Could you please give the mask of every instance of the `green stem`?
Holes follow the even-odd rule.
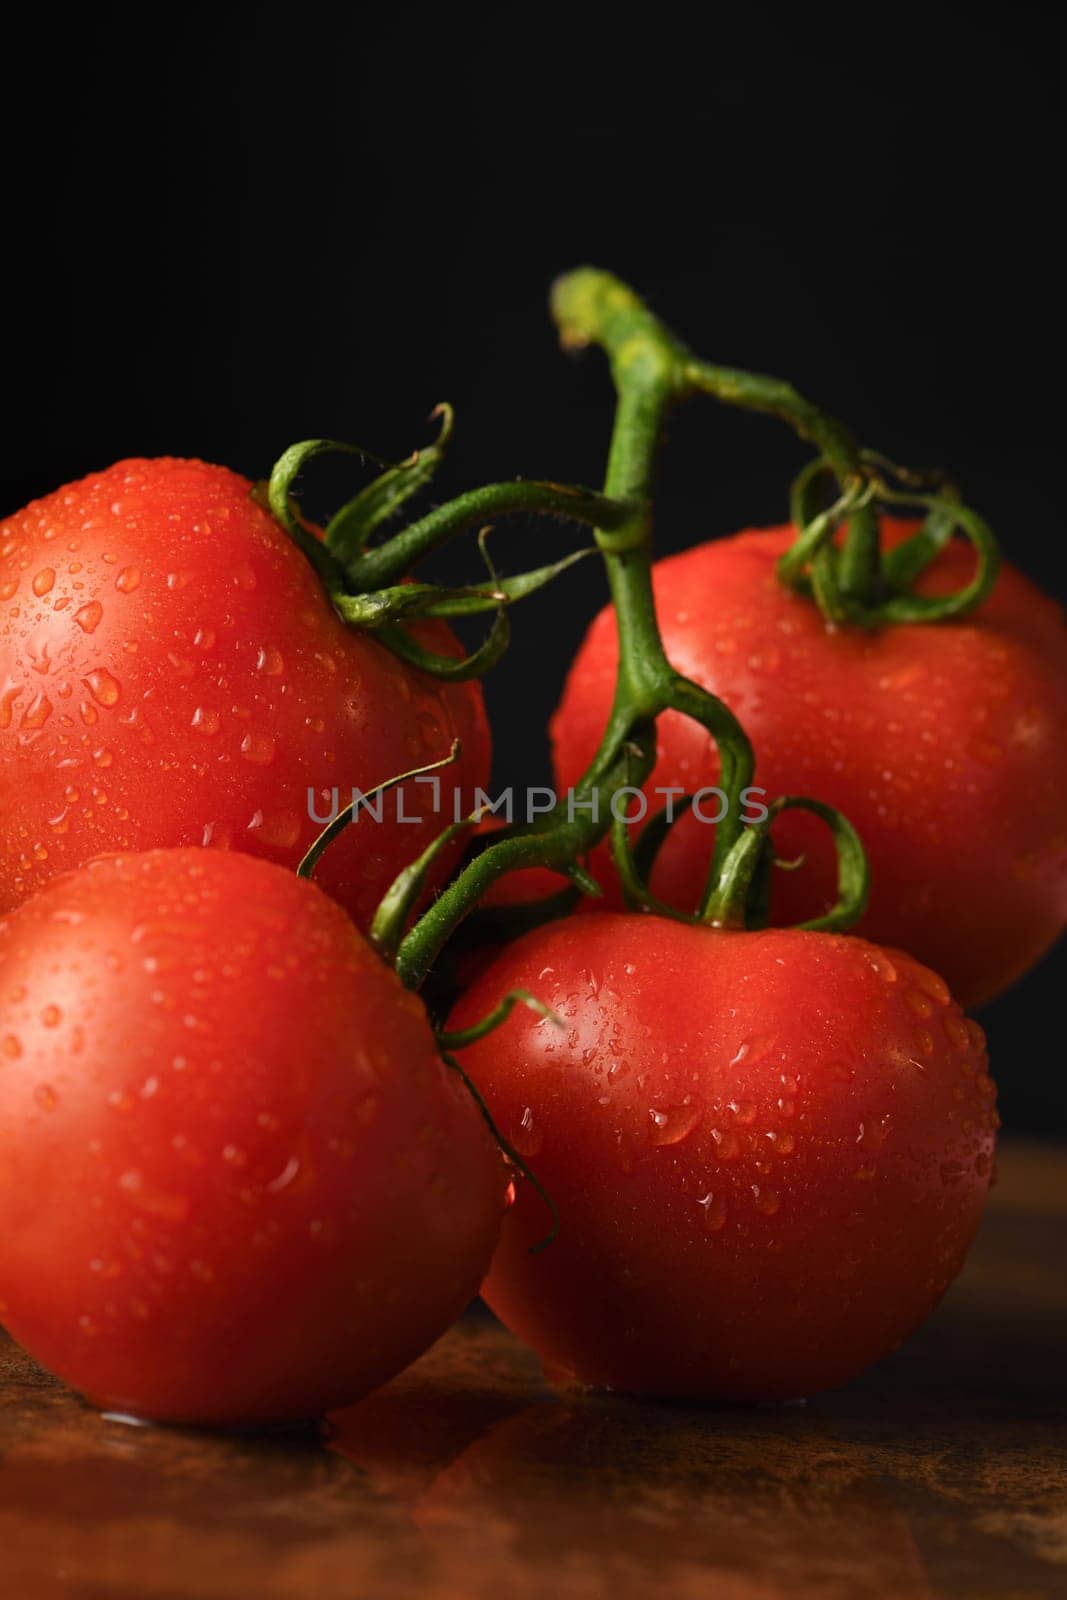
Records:
[[[486,846],[401,940],[396,969],[408,987],[418,987],[447,938],[497,879],[509,870],[540,865],[575,876],[576,864],[612,827],[612,804],[621,788],[642,786],[653,770],[656,755],[655,718],[668,708],[679,711],[705,726],[718,745],[727,810],[717,828],[713,882],[742,831],[740,793],[753,777],[753,753],[739,722],[721,701],[674,671],[666,656],[657,623],[652,585],[651,490],[658,445],[669,408],[689,391],[688,354],[628,288],[606,274],[584,269],[557,281],[551,305],[565,345],[598,343],[609,357],[618,398],[602,502],[621,514],[595,523],[595,537],[605,563],[618,628],[619,662],[613,706],[601,745],[568,801],[562,801],[544,818]]]
[[[716,366],[691,357],[685,370],[690,391],[704,393],[730,405],[771,415],[788,423],[801,438],[812,444],[831,467],[843,490],[850,480],[864,475],[859,445],[844,424],[804,397],[789,383],[769,376]]]

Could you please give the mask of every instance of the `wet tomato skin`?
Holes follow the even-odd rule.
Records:
[[[555,1200],[561,1218],[558,1238],[537,1256],[527,1253],[547,1227],[544,1205],[527,1185],[508,1219],[482,1293],[503,1321],[538,1352],[547,1369],[631,1392],[744,1401],[785,1399],[843,1383],[899,1344],[932,1309],[958,1270],[977,1223],[991,1174],[996,1116],[981,1030],[965,1019],[940,978],[908,957],[855,938],[781,930],[741,935],[618,913],[589,913],[530,933],[501,954],[459,1003],[449,1026],[467,1025],[512,987],[526,986],[557,1011],[563,1029],[518,1007],[506,1024],[461,1057],[499,1124]]]
[[[857,827],[871,860],[871,900],[859,931],[878,942],[905,948],[945,976],[962,1005],[985,1002],[1028,970],[1060,935],[1067,920],[1067,835],[1062,798],[1067,787],[1067,635],[1062,610],[1009,565],[1003,568],[992,593],[974,615],[953,623],[829,630],[815,606],[779,584],[774,565],[794,534],[782,527],[741,533],[660,561],[653,570],[657,607],[668,656],[676,667],[722,697],[740,718],[757,753],[756,781],[769,795],[810,794],[840,808]],[[552,726],[558,787],[573,785],[594,751],[611,702],[617,650],[612,614],[605,611],[594,621],[575,660]],[[803,867],[774,875],[773,920],[786,926],[821,913],[834,900],[835,860],[827,834],[817,819],[791,811],[775,827],[778,855]],[[652,886],[669,903],[691,909],[709,860],[714,827],[689,815],[672,830],[659,858]],[[717,782],[718,764],[705,734],[692,722],[670,713],[658,723],[659,759],[649,786],[674,785],[689,791]],[[970,574],[971,556],[958,543],[943,553],[919,583],[923,593],[944,593],[963,586]],[[886,545],[898,544],[916,525],[888,518],[883,528]],[[614,897],[618,890],[605,848],[592,863]]]
[[[334,785],[344,806],[352,793],[447,754],[456,737],[463,753],[441,782],[448,791],[447,818],[435,817],[427,785],[404,786],[404,815],[423,820],[397,822],[396,795],[386,798],[380,825],[366,815],[339,840],[319,868],[322,883],[364,928],[394,875],[452,819],[451,789],[461,788],[467,808],[488,777],[489,737],[479,685],[441,683],[400,662],[371,638],[343,626],[308,562],[233,471],[193,460],[128,460],[34,502],[0,525],[0,910],[16,905],[51,878],[103,852],[192,845],[241,850],[294,867],[323,826],[309,814],[308,790],[316,791],[315,815],[327,818]],[[440,652],[459,653],[459,643],[444,624],[421,624],[423,641]]]
[[[0,1320],[42,1363],[102,1406],[159,1420],[219,1424],[310,1418],[368,1392],[421,1353],[475,1295],[498,1235],[508,1182],[502,1159],[466,1089],[439,1057],[425,1011],[326,894],[283,869],[242,854],[179,849],[101,860],[59,879],[0,922]]]

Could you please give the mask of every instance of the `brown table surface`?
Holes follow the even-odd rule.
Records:
[[[547,1389],[532,1358],[487,1317],[472,1314],[398,1381],[338,1419],[331,1437],[223,1437],[105,1421],[0,1338],[0,1594],[4,1600],[249,1597],[581,1597],[754,1600],[788,1597],[969,1600],[1067,1596],[1067,1156],[1052,1147],[1014,1145],[1001,1154],[1001,1177],[967,1268],[934,1318],[905,1348],[853,1385],[800,1406],[752,1410],[694,1409]]]

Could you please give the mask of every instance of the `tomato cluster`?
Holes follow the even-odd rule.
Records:
[[[478,1291],[555,1374],[627,1391],[746,1401],[789,1398],[844,1381],[898,1344],[935,1304],[961,1265],[991,1180],[997,1120],[982,1031],[961,1010],[1018,978],[1057,937],[1067,916],[1067,637],[1060,612],[1014,571],[994,572],[978,519],[939,500],[926,524],[861,520],[884,483],[834,428],[803,418],[845,486],[837,509],[695,549],[651,570],[646,489],[666,396],[716,384],[621,284],[587,271],[557,285],[555,313],[569,342],[600,341],[614,356],[621,403],[605,493],[496,485],[367,548],[425,473],[417,459],[388,471],[318,534],[283,492],[195,460],[127,461],[33,503],[0,526],[0,1319],[44,1363],[103,1407],[156,1419],[225,1426],[306,1418],[353,1401],[417,1357]],[[504,643],[504,609],[549,571],[457,591],[406,582],[404,564],[475,518],[488,498],[505,509],[585,507],[610,573],[615,606],[592,623],[553,724],[558,786],[592,796],[723,786],[728,812],[714,829],[686,809],[630,838],[590,806],[500,830],[471,809],[488,776],[489,734],[474,671]],[[413,990],[477,903],[499,934],[510,917],[526,931],[499,949],[470,943],[456,963],[465,985],[443,1030]],[[320,835],[340,796],[416,777],[450,758],[453,795],[442,819],[419,797]],[[497,608],[488,645],[468,658],[445,618]],[[800,401],[735,373],[724,388],[779,411]],[[754,773],[771,813],[738,821],[729,808]],[[977,541],[980,583],[942,525],[947,514]],[[908,591],[900,573],[926,540]],[[924,605],[963,594],[937,618]]]

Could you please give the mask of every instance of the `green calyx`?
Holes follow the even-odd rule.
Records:
[[[278,460],[262,494],[273,516],[311,563],[341,617],[350,626],[370,631],[398,656],[438,679],[456,682],[485,675],[509,644],[508,606],[548,584],[586,551],[507,579],[499,578],[480,540],[488,578],[486,584],[454,588],[405,581],[414,565],[459,533],[505,515],[528,513],[548,515],[599,527],[622,528],[632,520],[633,510],[578,487],[523,480],[487,485],[462,495],[375,543],[382,531],[430,481],[442,459],[454,425],[451,408],[439,405],[431,415],[442,420],[437,440],[400,463],[388,466],[360,447],[333,440],[307,440],[289,447]],[[385,469],[328,520],[320,540],[305,522],[293,494],[296,479],[313,458],[326,453],[341,453],[372,462]],[[466,657],[455,657],[430,648],[411,631],[410,624],[426,619],[472,615],[492,611],[494,619],[485,641]]]
[[[605,272],[587,267],[558,280],[551,302],[566,346],[582,346],[597,336],[589,331],[598,326],[611,341],[613,370],[618,384],[632,363],[660,360],[674,399],[708,395],[726,404],[777,416],[817,449],[818,457],[799,476],[791,496],[791,515],[798,537],[778,566],[782,583],[813,598],[830,623],[870,628],[897,623],[933,622],[962,617],[983,602],[996,580],[1000,560],[996,540],[987,523],[952,492],[923,476],[898,468],[874,452],[861,449],[845,426],[780,379],[713,365],[693,356],[642,304],[632,290]],[[914,593],[915,582],[957,531],[970,541],[976,557],[974,575],[959,591],[929,597]],[[920,512],[924,520],[918,533],[887,552],[881,545],[878,514],[883,510]],[[658,355],[649,356],[648,333],[655,328]]]

